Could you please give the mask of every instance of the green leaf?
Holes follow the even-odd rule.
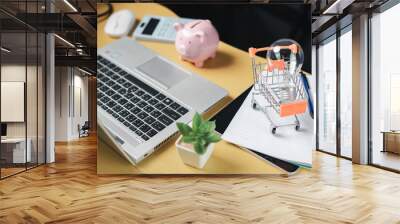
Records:
[[[215,121],[210,121],[206,122],[208,123],[208,131],[209,133],[213,133],[216,127],[216,125]]]
[[[196,132],[198,131],[201,124],[202,123],[202,119],[200,114],[196,112],[193,118],[192,125],[194,131]]]
[[[202,134],[206,134],[208,133],[209,125],[210,127],[209,122],[203,122],[202,124],[201,122],[200,128],[199,126],[198,132]]]
[[[211,135],[207,136],[206,141],[211,143],[215,143],[220,141],[221,139],[221,137],[219,135],[215,134],[209,134]]]
[[[180,132],[183,136],[187,136],[188,135],[192,132],[192,128],[188,125],[184,123],[177,123],[177,127]]]
[[[205,146],[202,141],[196,141],[194,144],[194,148],[197,154],[201,154],[200,155],[205,153],[206,150]]]
[[[196,138],[190,135],[186,136],[184,136],[182,137],[182,141],[185,143],[192,143],[196,141]]]
[[[220,141],[221,139],[219,136],[214,134],[215,133],[214,131],[216,126],[215,121],[211,121],[203,120],[200,114],[196,112],[196,113],[193,118],[191,132],[189,133],[189,137],[184,137],[183,141],[187,143],[192,143],[197,154],[203,154],[206,150],[207,147],[209,143],[212,143]]]

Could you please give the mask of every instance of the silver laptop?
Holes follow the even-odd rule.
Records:
[[[190,122],[193,115],[196,111],[200,113],[207,111],[209,108],[227,95],[227,91],[191,72],[183,69],[133,40],[128,38],[123,38],[110,44],[103,48],[98,50],[97,65],[97,99],[98,123],[114,144],[117,151],[133,164],[137,164],[152,153],[164,142],[177,132],[176,122]]]

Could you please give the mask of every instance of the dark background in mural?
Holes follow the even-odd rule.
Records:
[[[305,59],[303,67],[305,71],[311,72],[311,13],[309,5],[272,5],[250,4],[235,4],[227,5],[221,4],[211,5],[199,4],[201,5],[191,4],[167,4],[166,6],[172,10],[181,17],[195,18],[211,20],[214,25],[219,32],[221,40],[227,43],[245,51],[250,47],[262,47],[270,45],[276,40],[282,38],[290,38],[296,40],[303,48]]]

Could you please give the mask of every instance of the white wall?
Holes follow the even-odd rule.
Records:
[[[88,78],[85,76],[81,76],[82,73],[79,73],[79,75],[75,75],[77,70],[75,70],[74,83],[73,82],[74,87],[73,98],[75,102],[70,103],[75,105],[72,109],[72,128],[71,132],[74,139],[79,137],[78,128],[77,129],[78,124],[82,126],[86,120],[87,122],[88,120]]]
[[[25,87],[25,82],[7,82],[1,81],[1,109],[2,107],[1,114],[1,122],[24,122],[25,118],[24,119]]]
[[[78,117],[80,118],[80,122],[84,122],[88,120],[88,77],[86,76],[82,76],[80,72],[80,75],[75,75],[75,86],[81,89],[81,96],[82,112],[82,116]]]
[[[21,107],[17,108],[7,107],[3,105],[1,109],[3,113],[18,113],[14,110],[19,110],[19,112],[23,118],[21,122],[6,122],[7,126],[7,137],[12,138],[23,138],[27,136],[31,143],[30,147],[32,151],[32,161],[35,162],[38,157],[39,163],[43,163],[45,158],[44,154],[45,141],[44,137],[45,133],[44,127],[45,123],[43,111],[44,109],[44,94],[45,90],[43,88],[44,85],[43,80],[44,75],[41,71],[41,67],[14,63],[12,64],[3,64],[1,67],[1,82],[22,82],[26,85],[20,90],[20,94],[25,94],[26,90],[26,98],[22,103]],[[2,95],[2,98],[13,98],[6,95]],[[3,92],[6,89],[2,89],[2,94],[7,94]],[[26,112],[26,120],[24,115]]]
[[[70,138],[68,134],[69,132],[69,102],[68,104],[69,98],[69,86],[70,82],[69,69],[68,67],[56,67],[55,70],[55,141],[66,141]]]
[[[56,67],[55,98],[55,141],[69,141],[78,138],[78,124],[83,125],[88,119],[88,78],[77,69],[69,67]],[[77,106],[81,104],[81,108]],[[81,114],[79,109],[81,109]]]
[[[14,64],[7,64],[1,66],[1,81],[6,81],[14,82],[12,81],[24,82],[26,83],[25,77],[26,75],[26,71],[30,74],[32,73],[35,68],[31,66],[29,66],[25,67],[25,63],[24,65]],[[8,137],[25,137],[25,130],[26,122],[8,122],[7,125],[7,133]],[[8,108],[1,108],[1,110],[5,110]],[[31,94],[27,93],[28,98]],[[34,72],[36,73],[36,69]],[[32,119],[28,119],[29,121]]]

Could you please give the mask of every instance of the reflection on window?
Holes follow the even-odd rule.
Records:
[[[340,40],[340,71],[340,103],[341,139],[341,145],[340,149],[341,151],[341,155],[347,157],[352,158],[352,34],[351,30],[341,35]]]
[[[400,72],[399,59],[400,45],[396,43],[400,40],[400,32],[396,28],[400,19],[400,3],[384,12],[374,15],[371,20],[372,38],[372,54],[371,95],[371,119],[372,123],[371,127],[372,139],[372,163],[400,171],[400,132],[391,132],[400,130]]]
[[[318,76],[318,103],[319,107],[318,112],[319,117],[318,124],[318,143],[319,149],[327,152],[336,153],[336,43],[335,39],[323,45],[320,45],[318,49],[318,63],[319,67]]]
[[[0,12],[0,17],[5,21],[10,21],[7,23],[1,24],[0,35],[1,54],[0,61],[1,74],[0,79],[1,84],[0,87],[1,92],[0,103],[2,138],[0,146],[0,179],[24,171],[28,168],[32,168],[45,162],[45,98],[45,57],[46,59],[45,45],[46,41],[45,34],[26,26],[7,14]],[[0,1],[0,7],[8,9],[15,13],[34,13],[39,12],[43,1],[7,1]]]
[[[396,74],[390,74],[390,130],[400,130],[400,102],[399,98],[400,94],[400,73]]]

